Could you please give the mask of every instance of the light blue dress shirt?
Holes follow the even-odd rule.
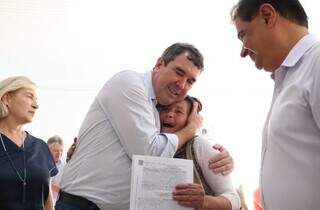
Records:
[[[263,136],[261,174],[261,188],[263,201],[265,210],[320,210],[320,196],[319,192],[320,188],[320,44],[313,35],[305,35],[294,47],[290,52],[280,67],[275,72],[275,85],[272,103],[264,129]]]
[[[129,209],[130,186],[131,176],[131,158],[133,154],[169,157],[172,157],[177,149],[178,139],[175,134],[168,134],[160,133],[160,126],[159,115],[155,105],[156,101],[151,78],[151,72],[143,73],[139,73],[132,71],[124,71],[117,74],[110,79],[99,92],[89,110],[81,126],[78,137],[77,147],[73,156],[69,163],[65,166],[61,181],[61,189],[68,193],[81,196],[90,200],[97,204],[101,210],[122,210]]]

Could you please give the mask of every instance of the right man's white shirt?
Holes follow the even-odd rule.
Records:
[[[261,194],[265,210],[320,210],[320,197],[319,193],[320,185],[320,42],[312,35],[306,35],[296,44],[280,67],[275,72],[275,85],[273,99],[269,114],[265,124],[263,136],[261,172]]]

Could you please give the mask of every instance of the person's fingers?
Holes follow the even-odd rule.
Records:
[[[180,184],[176,186],[174,191],[173,194],[178,195],[192,195],[203,194],[204,192],[204,190],[202,186],[198,184]]]
[[[209,161],[209,169],[210,169],[215,173],[222,173],[223,175],[227,175],[231,173],[234,167],[234,163],[233,160],[228,151],[224,150],[224,151],[211,158]]]
[[[173,197],[175,200],[184,201],[193,201],[200,200],[200,198],[204,196],[204,194],[200,194],[200,193],[198,194],[189,194],[177,195],[173,195]]]
[[[199,103],[195,101],[193,103],[193,108],[192,112],[197,114],[198,112]]]
[[[203,189],[201,188],[176,188],[173,192],[174,195],[196,195],[201,194],[203,193]]]
[[[192,203],[203,202],[204,196],[204,194],[191,195],[187,194],[189,195],[173,195],[173,199],[176,201],[180,202],[184,202]],[[183,203],[185,204],[187,203]]]
[[[197,112],[198,106],[198,102],[193,102],[193,107],[194,105],[193,109],[188,118],[188,125],[189,125],[196,131],[198,131],[202,126],[203,121],[203,117]]]
[[[221,152],[226,149],[221,145],[220,144],[216,144],[212,146],[213,148]]]
[[[194,209],[202,209],[204,202],[205,193],[203,188],[201,185],[195,184],[184,184],[186,185],[181,185],[177,186],[174,193],[173,194],[173,199],[179,203],[177,204],[188,207],[192,207]]]
[[[227,170],[221,172],[223,176],[224,175],[225,176],[230,174],[232,172],[233,168],[233,166],[231,169],[227,169]]]
[[[213,169],[213,172],[217,174],[221,173],[223,175],[227,175],[231,173],[233,168],[231,165],[227,164],[227,165],[222,166],[218,168]]]
[[[222,166],[217,164],[219,163],[222,164],[226,163],[233,162],[232,158],[229,153],[229,152],[225,150],[225,151],[219,153],[209,159],[209,164],[213,167],[217,166],[218,167]],[[225,162],[220,162],[220,161],[224,161]]]
[[[188,118],[190,120],[188,121],[193,121],[197,119],[198,115],[198,112],[196,111],[198,106],[198,103],[197,102],[193,102],[193,109]]]
[[[192,188],[196,189],[197,188],[201,188],[201,185],[197,184],[189,183],[180,183],[182,184],[178,184],[174,187],[177,189],[191,189],[189,188],[193,189]]]
[[[216,167],[220,167],[226,164],[230,164],[234,162],[233,161],[232,158],[228,155],[220,153],[210,159],[209,162],[210,166],[214,168]]]
[[[209,165],[209,169],[213,170],[214,172],[219,173],[224,171],[228,171],[233,169],[233,162],[231,160],[227,159],[225,159],[221,160],[221,161],[210,164]]]

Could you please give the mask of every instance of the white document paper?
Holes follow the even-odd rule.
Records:
[[[130,198],[130,210],[188,210],[193,209],[178,205],[178,203],[172,199],[172,193],[176,185],[182,183],[193,183],[193,162],[191,160],[157,157],[134,155],[132,163],[131,189]]]

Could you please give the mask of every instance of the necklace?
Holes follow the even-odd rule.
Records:
[[[22,184],[22,203],[24,203],[26,199],[26,184],[27,186],[26,179],[26,168],[25,159],[24,144],[24,140],[22,145],[23,159],[23,178],[22,176],[17,169],[14,164],[7,150],[3,140],[2,138],[2,134],[0,132],[0,138],[2,145],[3,148],[9,160],[12,167],[16,173],[19,179],[21,180]]]

